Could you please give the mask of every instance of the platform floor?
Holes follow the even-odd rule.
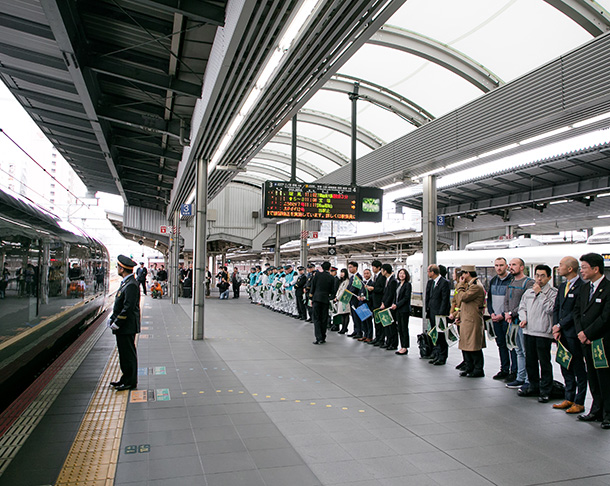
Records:
[[[142,299],[143,329],[138,345],[141,373],[138,390],[149,390],[148,396],[156,401],[128,402],[114,485],[304,486],[323,485],[376,486],[413,485],[520,485],[539,484],[610,485],[610,432],[601,430],[598,424],[578,423],[575,418],[530,398],[521,398],[490,377],[498,370],[497,350],[493,342],[486,351],[486,379],[459,378],[454,366],[461,360],[459,351],[452,347],[447,367],[432,366],[418,358],[414,337],[422,326],[416,318],[411,322],[412,352],[405,358],[330,332],[326,345],[313,346],[313,326],[251,304],[243,294],[239,300],[206,299],[206,341],[191,341],[190,299],[173,306],[168,300]],[[112,336],[105,333],[16,459],[0,479],[0,484],[23,485],[52,484],[87,403],[86,391],[93,388],[105,358],[112,352]],[[43,473],[35,474],[27,468],[34,459]]]

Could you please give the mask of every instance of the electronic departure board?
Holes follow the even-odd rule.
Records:
[[[264,186],[263,193],[264,216],[268,218],[285,218],[327,220],[381,221],[381,206],[383,191],[377,188],[355,188],[351,186],[308,183],[294,183],[282,181],[267,181]]]

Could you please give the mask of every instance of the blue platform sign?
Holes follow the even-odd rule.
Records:
[[[181,209],[180,207],[181,215],[184,216],[192,216],[192,205],[190,204],[181,204]]]
[[[443,215],[437,215],[437,226],[445,226],[445,216]]]

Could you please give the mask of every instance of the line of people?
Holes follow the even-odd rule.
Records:
[[[559,355],[564,361],[561,371],[565,382],[564,400],[552,407],[578,416],[578,420],[587,422],[600,421],[602,429],[610,429],[610,372],[604,346],[610,338],[610,283],[604,276],[604,257],[591,252],[577,259],[568,255],[562,259],[557,271],[564,281],[557,289],[552,284],[552,269],[546,265],[536,265],[533,279],[525,274],[525,262],[518,257],[509,261],[501,256],[494,261],[495,273],[487,293],[479,280],[474,265],[464,265],[453,270],[455,289],[453,293],[444,268],[435,264],[429,265],[425,307],[430,329],[441,317],[459,328],[458,346],[464,359],[457,367],[461,377],[478,378],[485,376],[483,350],[486,346],[486,319],[499,351],[500,369],[492,378],[503,381],[521,397],[536,397],[540,403],[548,403],[552,397],[554,384],[551,351],[553,341],[559,344]],[[255,267],[250,274],[248,287],[252,301],[294,317],[314,323],[315,345],[325,344],[329,330],[346,335],[351,317],[353,332],[347,337],[403,355],[408,353],[412,290],[408,271],[400,268],[395,274],[392,266],[375,259],[371,270],[366,269],[360,275],[357,262],[349,262],[347,268],[340,271],[325,261],[318,270],[312,263],[293,271],[291,264],[279,269]],[[438,332],[436,342],[427,358],[432,365],[446,365],[449,349],[445,332]],[[368,311],[389,310],[393,321],[389,324],[376,319],[370,312],[363,312],[365,303]],[[594,399],[589,412],[584,414],[587,384]]]
[[[447,316],[459,326],[459,348],[463,353],[463,362],[457,367],[465,377],[484,377],[483,349],[485,345],[484,313],[486,308],[491,320],[500,359],[500,370],[492,379],[505,381],[507,388],[516,389],[520,397],[536,397],[541,404],[550,402],[554,385],[551,352],[553,342],[557,343],[559,360],[565,384],[564,401],[553,404],[553,408],[578,415],[578,420],[586,422],[600,421],[602,429],[610,429],[610,370],[604,347],[610,336],[610,283],[604,276],[604,259],[600,254],[590,253],[581,256],[580,261],[569,255],[560,261],[557,271],[564,281],[556,289],[552,284],[552,269],[546,265],[536,265],[533,279],[525,274],[525,262],[518,257],[509,261],[501,256],[494,261],[495,272],[486,297],[484,288],[478,280],[474,265],[464,265],[454,272],[455,292],[448,307],[450,283],[441,276],[439,265],[430,265],[426,301],[427,316],[434,322],[436,316]],[[434,355],[429,362],[435,365],[445,365],[449,348],[444,333],[439,333]],[[593,398],[589,413],[584,413],[587,382]]]

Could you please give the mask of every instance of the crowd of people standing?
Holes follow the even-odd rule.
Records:
[[[450,346],[456,341],[463,358],[457,368],[463,378],[481,378],[485,376],[483,350],[486,346],[486,338],[495,340],[500,358],[500,369],[492,379],[504,381],[507,388],[516,389],[520,397],[536,397],[540,403],[548,403],[555,393],[551,352],[553,343],[557,343],[557,354],[565,384],[563,401],[553,404],[553,408],[577,415],[580,422],[600,421],[602,429],[610,429],[610,370],[603,345],[610,337],[610,283],[604,276],[604,260],[601,255],[589,253],[577,259],[568,255],[562,259],[557,270],[563,281],[556,289],[553,285],[551,268],[546,265],[535,265],[533,278],[527,275],[525,262],[519,258],[498,257],[494,262],[495,275],[486,291],[478,277],[475,266],[466,264],[453,270],[453,286],[447,278],[447,271],[442,265],[432,264],[427,269],[428,279],[424,303],[428,332],[423,335],[436,337],[432,349],[420,355],[433,366],[446,365]],[[312,264],[293,270],[291,264],[279,269],[272,267],[253,267],[248,278],[248,289],[252,302],[314,324],[315,346],[326,343],[328,332],[334,332],[403,356],[408,354],[410,345],[409,328],[412,290],[409,273],[404,267],[395,272],[392,265],[376,260],[360,274],[358,262],[353,261],[340,270],[325,261],[317,268]],[[588,414],[584,412],[587,384],[594,399]],[[376,319],[376,312],[389,309],[391,322]],[[347,335],[350,320],[354,330]],[[450,329],[455,329],[455,340],[452,336]]]

